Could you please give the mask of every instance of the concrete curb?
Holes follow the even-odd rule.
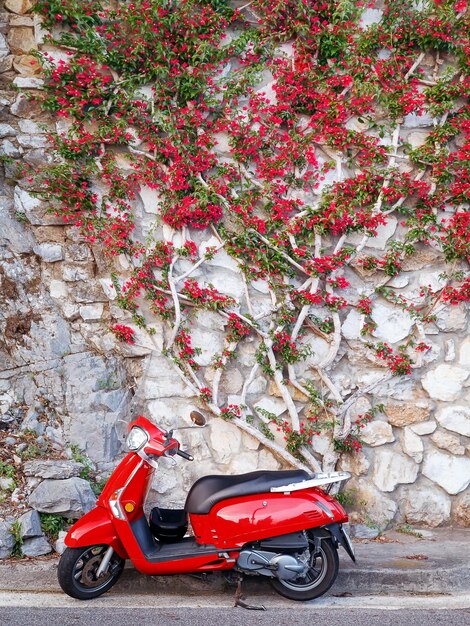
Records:
[[[451,567],[437,570],[419,569],[407,571],[392,569],[360,569],[354,570],[348,569],[340,570],[334,586],[333,593],[342,591],[354,594],[401,594],[434,593],[439,594],[466,593],[470,592],[470,567]]]
[[[423,594],[446,594],[470,592],[470,569],[466,567],[453,567],[436,570],[418,569],[407,571],[391,569],[366,569],[359,566],[354,569],[346,568],[340,569],[338,577],[329,595],[334,595]],[[117,593],[136,594],[165,594],[169,595],[185,593],[189,595],[220,593],[231,589],[222,573],[216,573],[201,577],[195,575],[179,576],[145,576],[129,566],[115,588]],[[6,563],[0,565],[0,591],[19,592],[60,592],[56,574],[58,559],[53,559],[37,563],[14,564]],[[265,593],[270,589],[267,579],[254,577],[246,580],[246,587],[254,594]]]

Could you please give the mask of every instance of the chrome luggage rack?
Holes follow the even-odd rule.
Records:
[[[351,474],[349,472],[341,471],[334,471],[336,472],[322,473],[315,473],[311,479],[271,488],[270,491],[275,492],[289,493],[291,492],[329,484],[336,482],[340,482],[351,478]]]

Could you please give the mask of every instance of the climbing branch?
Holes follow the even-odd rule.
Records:
[[[168,275],[168,283],[173,300],[174,310],[174,321],[173,326],[167,345],[167,349],[169,350],[172,348],[180,327],[181,323],[181,311],[179,299],[179,296],[176,290],[175,282],[172,278],[172,273],[174,266],[178,259],[178,255],[175,255],[172,260],[169,270]]]

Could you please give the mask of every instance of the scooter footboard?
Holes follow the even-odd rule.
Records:
[[[115,530],[112,519],[106,509],[100,507],[96,507],[77,521],[72,527],[67,534],[64,542],[66,546],[72,548],[97,545],[107,545],[112,547],[117,552],[119,556],[125,559],[129,558],[127,553]]]

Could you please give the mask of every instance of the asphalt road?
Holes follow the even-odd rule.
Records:
[[[398,610],[324,609],[317,611],[295,606],[288,608],[274,608],[263,612],[229,608],[165,608],[151,609],[147,608],[122,609],[78,607],[74,608],[44,608],[2,607],[0,618],[1,626],[64,626],[86,625],[101,626],[160,626],[184,624],[188,626],[289,626],[296,624],[302,625],[355,626],[467,626],[470,621],[470,609],[456,610]]]

